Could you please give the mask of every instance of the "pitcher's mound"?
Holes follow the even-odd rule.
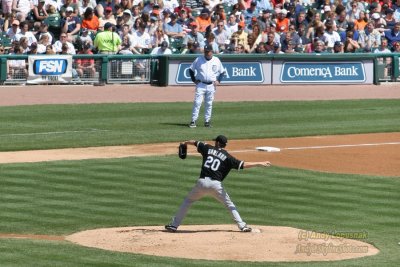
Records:
[[[329,235],[288,227],[258,226],[252,226],[254,232],[246,233],[240,232],[235,225],[182,225],[176,233],[170,233],[165,231],[163,226],[150,226],[115,228],[96,229],[75,233],[65,238],[70,241],[84,246],[116,251],[151,255],[195,259],[218,260],[253,261],[268,261],[272,262],[287,261],[329,261],[363,257],[377,254],[379,250],[370,244],[363,242],[368,237],[362,233],[347,233],[357,240],[336,237]]]

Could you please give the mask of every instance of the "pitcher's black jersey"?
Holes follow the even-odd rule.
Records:
[[[237,159],[232,156],[225,150],[202,142],[196,141],[197,150],[203,156],[200,178],[209,177],[215,180],[223,181],[224,179],[229,173],[231,169],[243,169],[244,162]]]

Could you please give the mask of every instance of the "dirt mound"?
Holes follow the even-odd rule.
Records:
[[[380,251],[366,242],[366,235],[362,233],[345,233],[345,236],[358,239],[348,239],[325,234],[288,227],[266,226],[253,226],[253,233],[243,233],[238,230],[235,225],[192,225],[190,226],[181,226],[177,233],[169,233],[161,226],[147,226],[116,228],[95,229],[76,233],[66,237],[67,240],[80,245],[114,251],[136,253],[157,256],[174,257],[192,259],[217,260],[250,261],[261,262],[266,261],[270,262],[311,261],[332,261],[376,255]]]

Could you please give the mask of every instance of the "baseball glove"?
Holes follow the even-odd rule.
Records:
[[[186,158],[187,154],[187,145],[184,143],[180,143],[179,147],[178,148],[178,154],[179,158],[184,159]]]

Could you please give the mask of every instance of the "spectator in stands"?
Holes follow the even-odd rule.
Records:
[[[103,17],[100,17],[99,20],[99,25],[104,26],[104,25],[106,22],[110,22],[112,24],[116,25],[117,23],[115,18],[112,12],[112,8],[110,7],[106,7],[104,11],[104,13]]]
[[[211,34],[208,34],[206,39],[205,41],[205,45],[210,45],[212,48],[213,53],[215,54],[219,54],[220,52],[218,44],[215,41],[215,37],[213,33],[209,33]]]
[[[258,22],[260,26],[262,32],[264,31],[266,27],[272,24],[273,22],[271,15],[271,11],[268,9],[266,9],[262,11],[262,14],[260,18],[259,16]]]
[[[400,0],[397,0],[397,1],[393,8],[394,10],[394,15],[393,15],[396,21],[400,21]]]
[[[334,53],[344,53],[344,46],[343,42],[339,41],[336,41],[334,45],[333,52]]]
[[[285,54],[283,53],[285,52],[281,51],[281,47],[279,43],[276,42],[275,44],[274,42],[273,49],[268,52],[267,54]]]
[[[347,12],[346,16],[346,20],[349,22],[354,22],[359,16],[360,9],[359,9],[357,1],[353,1],[352,3],[351,1],[351,9]]]
[[[84,28],[88,29],[91,33],[95,35],[97,32],[99,25],[99,20],[97,16],[94,13],[93,9],[91,7],[87,7],[89,8],[86,8],[84,15],[83,13],[82,24],[82,28]]]
[[[275,22],[276,26],[276,31],[279,33],[287,32],[289,27],[290,21],[287,17],[287,13],[288,13],[286,9],[282,9],[278,14],[278,15]]]
[[[17,17],[21,22],[25,20],[33,8],[33,1],[29,0],[13,0],[12,10],[15,12],[16,12]]]
[[[289,26],[288,32],[282,33],[281,36],[280,40],[281,46],[281,50],[286,53],[286,51],[288,47],[288,43],[291,42],[292,42],[293,49],[296,49],[300,44],[300,38],[297,32],[296,31],[294,23]]]
[[[92,38],[89,34],[89,30],[87,28],[83,28],[80,35],[79,39],[80,39],[82,43],[89,43],[93,48],[93,42]]]
[[[75,60],[75,64],[76,66],[75,68],[77,73],[80,78],[91,78],[95,77],[96,71],[94,58],[79,58]],[[84,42],[82,48],[77,54],[93,55],[93,52],[91,51],[91,47],[90,43]]]
[[[257,3],[252,1],[251,0],[250,7],[246,9],[243,11],[244,21],[246,25],[252,24],[251,23],[251,21],[253,17],[257,17],[259,13],[258,9],[257,8]]]
[[[132,21],[134,21],[138,18],[144,15],[148,15],[150,13],[141,12],[140,6],[138,5],[133,5],[131,9],[131,17]]]
[[[172,52],[170,48],[168,48],[168,42],[164,41],[163,41],[160,46],[153,49],[151,53],[151,55],[165,55],[172,54]]]
[[[132,50],[134,54],[147,54],[152,47],[151,46],[150,35],[145,31],[146,29],[146,25],[143,21],[139,26],[138,31],[134,32],[132,35],[132,46],[133,50]]]
[[[38,47],[37,43],[32,43],[30,47],[29,46],[29,51],[26,53],[30,55],[34,55],[38,54]]]
[[[96,2],[98,2],[98,4],[96,7],[96,12],[99,18],[104,16],[104,12],[106,7],[110,7],[113,9],[111,10],[117,13],[117,14],[119,13],[117,10],[117,5],[116,1],[108,0],[101,0]],[[124,9],[120,6],[122,5],[118,5],[118,8],[122,9],[120,10],[121,14]]]
[[[206,28],[211,24],[211,21],[210,12],[208,8],[203,8],[201,11],[200,15],[196,18],[196,22],[198,26],[198,31],[202,33],[204,33],[206,32]]]
[[[27,21],[24,21],[20,23],[20,32],[16,34],[15,35],[13,39],[14,40],[18,42],[22,37],[26,37],[28,40],[28,45],[30,46],[33,42],[37,43],[37,40],[33,33],[34,32],[29,31],[29,25]]]
[[[67,34],[67,40],[70,42],[74,42],[78,36],[79,33],[81,29],[81,23],[80,19],[76,16],[73,15],[74,10],[72,6],[68,6],[65,10],[65,14],[66,14],[64,18],[61,22],[61,32]],[[66,1],[71,1],[69,0],[68,0]]]
[[[384,32],[384,36],[388,41],[389,48],[390,47],[392,47],[394,42],[399,42],[400,40],[400,22],[396,22],[393,29],[388,31],[386,31]]]
[[[348,31],[346,34],[346,41],[344,43],[344,49],[345,53],[355,53],[360,47],[358,43],[358,42],[353,39],[353,33],[352,31]]]
[[[49,42],[52,44],[54,41],[54,35],[48,31],[48,27],[47,23],[43,22],[42,22],[40,26],[39,31],[35,34],[35,38],[38,40],[40,40],[41,36],[44,35],[48,35],[49,39]]]
[[[229,40],[231,35],[225,28],[225,25],[223,20],[218,20],[217,23],[217,27],[218,28],[214,29],[213,33],[215,37],[216,42],[220,48],[221,52],[222,51],[224,50],[224,47]]]
[[[326,53],[325,44],[322,40],[319,39],[315,42],[314,49],[313,53]]]
[[[21,30],[19,26],[20,26],[20,21],[16,19],[12,22],[12,23],[11,27],[7,30],[6,34],[12,41],[16,35],[17,34],[21,32]]]
[[[5,48],[1,43],[0,45],[0,55],[4,55],[5,53]]]
[[[151,36],[151,45],[154,49],[155,48],[161,45],[164,41],[168,43],[168,48],[169,46],[169,39],[167,35],[165,34],[163,28],[159,26],[157,30],[156,30],[154,35]]]
[[[179,0],[179,4],[177,8],[176,6],[173,11],[174,12],[178,14],[183,10],[185,10],[185,12],[189,18],[192,18],[192,9],[187,5],[187,1],[185,0]]]
[[[339,34],[345,32],[348,27],[348,21],[346,19],[346,11],[344,10],[339,13],[337,18],[335,22],[336,26],[336,29]]]
[[[67,9],[70,10],[71,10],[70,16],[77,17],[79,16],[79,10],[77,4],[73,3],[73,0],[64,0],[64,4],[60,6],[60,13],[62,18],[66,18],[68,13]]]
[[[400,42],[397,41],[393,43],[393,51],[391,52],[396,53],[400,53]],[[0,49],[1,51],[1,47]],[[400,66],[399,67],[400,69]]]
[[[374,13],[371,15],[372,21],[373,19],[375,29],[376,29],[380,32],[384,32],[386,27],[386,22],[381,16],[379,13]]]
[[[358,41],[360,45],[360,47],[364,49],[365,52],[369,52],[373,51],[381,45],[381,35],[379,31],[374,28],[374,23],[370,21],[370,22],[367,23],[366,28],[362,31],[359,32],[359,37]]]
[[[318,37],[322,37],[324,30],[324,25],[321,20],[319,13],[316,13],[312,21],[309,25],[306,36],[307,38],[312,39]],[[347,24],[346,22],[346,26],[347,28]]]
[[[219,20],[226,21],[227,17],[223,4],[218,4],[215,9],[214,15],[218,21]]]
[[[266,53],[265,44],[263,42],[259,42],[261,43],[257,44],[257,46],[254,52],[254,53],[259,54],[264,54]]]
[[[229,33],[231,35],[235,32],[237,32],[238,28],[238,22],[237,18],[234,14],[230,14],[229,17],[228,21],[226,25],[226,29]]]
[[[177,15],[174,13],[173,12],[170,16],[170,22],[164,24],[163,27],[165,33],[171,38],[183,38],[186,34],[183,30],[182,26],[181,25],[177,23]]]
[[[247,36],[249,35],[244,31],[245,25],[246,24],[242,21],[238,23],[238,31],[236,33],[238,36],[238,44],[240,44],[244,46],[246,46],[248,43]]]
[[[267,39],[265,43],[265,49],[267,53],[270,51],[272,51],[274,48],[275,43],[278,43],[276,42],[275,41],[275,34],[273,32],[269,32],[267,35]]]
[[[395,27],[396,21],[394,17],[394,10],[390,8],[389,8],[385,10],[385,15],[384,19],[386,24],[386,29],[390,29],[391,30]]]
[[[187,32],[189,27],[190,22],[194,21],[192,20],[194,19],[190,18],[186,10],[184,9],[182,9],[177,13],[178,15],[177,23],[181,25],[183,29],[183,31]]]
[[[48,45],[46,46],[46,50],[45,54],[48,55],[54,55],[55,53],[54,49],[52,45]]]
[[[55,53],[61,53],[63,45],[68,47],[68,51],[67,52],[72,55],[76,54],[75,48],[73,44],[70,42],[68,42],[68,37],[66,33],[62,33],[60,36],[60,40],[56,41],[53,46]]]
[[[184,36],[182,44],[184,49],[188,44],[190,42],[195,43],[195,42],[199,44],[200,49],[204,49],[203,48],[205,44],[205,39],[203,35],[198,31],[198,27],[196,22],[192,22],[191,24],[190,22],[190,27],[191,31],[187,34]]]
[[[46,53],[46,48],[49,44],[51,47],[51,43],[49,39],[49,35],[43,34],[45,35],[41,35],[37,44],[37,52],[38,54],[42,54]]]
[[[39,0],[38,3],[38,5],[33,7],[33,11],[32,9],[34,20],[35,18],[35,23],[34,23],[38,28],[41,24],[48,16],[48,14],[45,7],[45,0]]]
[[[361,11],[359,12],[359,16],[354,22],[354,28],[358,31],[364,30],[368,22],[368,19],[366,15],[365,11]]]
[[[122,41],[120,49],[118,52],[118,54],[128,55],[132,55],[133,54],[133,50],[132,43],[131,39],[129,35],[123,35],[125,36],[121,37]]]
[[[30,48],[29,44],[28,43],[28,39],[25,37],[21,37],[19,41],[19,44],[22,49],[23,52],[21,53],[26,54],[29,52]]]
[[[91,8],[94,10],[96,10],[96,6],[97,6],[96,0],[81,0],[83,1],[78,1],[78,12],[81,17],[84,13],[86,9],[86,8],[90,7]]]
[[[130,10],[132,7],[132,1],[130,0],[120,0],[120,4],[123,10]]]
[[[127,26],[128,24],[131,30],[134,26],[134,23],[135,21],[135,25],[138,25],[136,24],[138,20],[142,21],[141,18],[138,18],[134,21],[133,22],[132,15],[130,11],[131,10],[124,10],[123,12],[122,21],[122,25],[126,24]],[[136,27],[135,30],[137,30]]]
[[[330,20],[325,23],[325,30],[323,34],[322,40],[325,42],[327,49],[331,50],[334,46],[334,43],[337,41],[341,41],[340,35],[334,30],[334,27],[332,21],[331,22]]]
[[[200,44],[197,42],[189,41],[187,44],[186,50],[185,48],[182,53],[183,54],[201,54],[202,52],[201,47],[200,49]]]
[[[7,20],[8,16],[12,14],[13,0],[2,0],[2,8],[3,14]]]

